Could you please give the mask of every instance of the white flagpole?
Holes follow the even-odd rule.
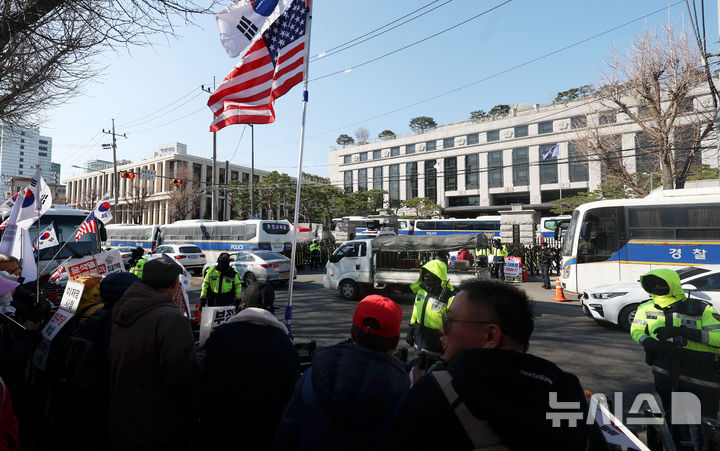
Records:
[[[303,98],[302,121],[300,132],[300,145],[298,159],[298,167],[296,189],[296,195],[293,226],[292,233],[292,244],[288,292],[288,304],[285,311],[285,324],[292,337],[291,323],[292,315],[292,299],[295,273],[296,269],[295,263],[296,257],[297,235],[299,216],[300,201],[302,180],[302,165],[304,144],[306,113],[308,98],[308,82],[309,58],[312,4],[310,0],[306,0],[306,42],[304,59],[304,83]]]

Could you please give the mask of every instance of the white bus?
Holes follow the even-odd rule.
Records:
[[[160,226],[157,244],[188,244],[198,246],[206,255],[208,261],[214,261],[220,253],[226,252],[230,253],[245,250],[269,250],[280,253],[291,251],[292,243],[291,224],[286,220],[252,220],[240,221],[182,220],[174,223]]]
[[[157,245],[159,226],[155,225],[116,224],[111,224],[106,226],[107,235],[107,239],[104,245],[114,247],[126,246],[131,247],[140,247],[149,252],[154,249]]]
[[[397,235],[414,235],[414,229],[415,219],[398,219],[398,228]]]
[[[481,233],[485,234],[488,239],[500,238],[500,216],[479,216],[473,219],[457,219],[453,218],[445,219],[419,219],[414,222],[414,235],[441,235],[464,234],[476,234]]]
[[[562,263],[561,282],[564,289],[577,293],[598,285],[639,280],[639,276],[652,269],[667,267],[672,268],[701,265],[710,269],[720,268],[720,188],[700,188],[692,189],[659,191],[641,199],[627,199],[600,201],[584,204],[574,210],[562,249]]]
[[[540,242],[547,242],[555,240],[554,239],[556,227],[560,227],[560,237],[564,237],[566,232],[567,227],[571,219],[571,215],[559,215],[561,216],[542,217],[539,224],[537,234]]]
[[[356,229],[361,229],[365,227],[366,223],[369,219],[367,216],[347,216],[340,218],[332,218],[330,231],[336,243],[337,242],[344,242],[355,238],[356,234],[361,233]]]

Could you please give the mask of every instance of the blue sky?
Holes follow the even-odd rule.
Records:
[[[551,102],[557,92],[597,81],[613,44],[623,50],[644,27],[656,27],[671,20],[677,26],[688,23],[684,1],[677,4],[646,0],[579,1],[575,0],[514,0],[453,30],[355,70],[310,82],[304,165],[304,171],[327,176],[328,152],[340,133],[351,135],[360,125],[369,129],[372,137],[387,128],[398,134],[409,133],[408,121],[415,116],[428,115],[441,124],[466,120],[471,111],[502,104]],[[79,94],[61,106],[46,111],[39,131],[53,138],[53,160],[63,165],[63,177],[84,171],[70,167],[94,158],[111,159],[112,155],[100,147],[111,138],[100,133],[115,118],[117,132],[129,135],[118,140],[118,158],[141,159],[165,143],[177,141],[187,144],[189,154],[212,156],[212,136],[208,131],[211,115],[199,86],[221,81],[238,60],[229,58],[220,43],[214,16],[196,18],[197,25],[179,29],[180,39],[157,37],[153,46],[135,47],[123,52],[106,52],[96,61],[107,69],[102,77],[85,85]],[[502,0],[440,0],[427,8],[440,7],[424,16],[372,40],[310,64],[310,79],[350,67],[421,39],[504,2]],[[428,4],[433,0],[386,1],[315,0],[310,51],[314,56]],[[301,118],[301,84],[276,101],[276,123],[255,126],[256,168],[296,174]],[[218,132],[218,160],[250,165],[250,130],[236,124]],[[453,93],[417,103],[484,78],[663,8],[663,11],[572,48]],[[717,47],[717,2],[706,2],[706,26],[709,46]]]

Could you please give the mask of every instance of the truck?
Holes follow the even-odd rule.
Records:
[[[371,289],[398,288],[408,290],[410,285],[417,282],[421,266],[436,257],[438,253],[457,251],[463,248],[471,251],[488,247],[488,238],[483,234],[471,235],[416,236],[410,235],[382,235],[372,238],[351,240],[344,243],[334,251],[326,265],[323,281],[324,287],[338,290],[342,297],[349,300],[357,300],[362,292]],[[473,265],[465,261],[450,262],[448,269],[448,278],[455,287],[468,278],[488,276],[489,268]]]

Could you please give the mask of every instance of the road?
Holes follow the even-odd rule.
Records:
[[[598,325],[582,313],[579,301],[563,303],[551,301],[556,290],[543,290],[540,282],[528,282],[521,284],[533,301],[533,307],[537,318],[531,339],[529,352],[552,361],[561,368],[578,376],[584,388],[594,393],[604,393],[611,400],[615,392],[623,392],[623,411],[627,413],[637,393],[653,393],[652,377],[641,346],[634,342],[626,332]],[[337,293],[322,286],[322,274],[318,272],[305,272],[298,275],[294,285],[292,330],[296,341],[316,340],[319,346],[335,344],[349,336],[352,317],[356,303],[344,300]],[[403,309],[404,324],[408,324],[412,310],[413,297],[406,295],[392,297]],[[276,291],[277,316],[282,320],[287,300],[287,288]],[[200,277],[194,277],[192,295],[199,297]]]

